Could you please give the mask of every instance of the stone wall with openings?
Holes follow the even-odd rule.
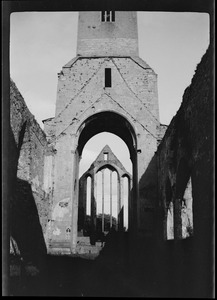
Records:
[[[210,46],[198,65],[190,85],[185,90],[180,108],[169,125],[156,153],[156,157],[158,169],[158,198],[155,222],[157,229],[156,244],[156,264],[164,266],[164,270],[171,270],[165,275],[163,271],[158,273],[165,283],[165,289],[170,281],[169,289],[172,294],[186,297],[210,297],[212,292],[213,264],[213,254],[214,248],[213,244],[214,218],[214,178],[213,174],[214,166],[214,123],[213,72],[213,48]]]
[[[212,82],[212,61],[211,48],[209,48],[198,65],[190,85],[184,92],[182,104],[167,129],[164,137],[158,148],[157,154],[158,158],[158,172],[160,201],[159,205],[165,210],[165,219],[167,216],[167,211],[172,201],[175,210],[181,210],[176,212],[175,220],[178,224],[174,224],[178,240],[183,237],[183,228],[178,228],[185,222],[180,220],[180,215],[183,217],[184,211],[188,210],[189,198],[193,199],[194,213],[194,225],[196,230],[195,234],[205,231],[201,226],[201,220],[207,220],[209,225],[208,218],[212,204],[213,156],[213,114],[214,110]]]

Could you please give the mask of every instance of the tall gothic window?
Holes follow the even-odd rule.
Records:
[[[104,152],[104,160],[107,161],[108,161],[108,153],[106,152]]]
[[[113,11],[102,11],[101,14],[101,21],[104,22],[115,22],[115,12]]]

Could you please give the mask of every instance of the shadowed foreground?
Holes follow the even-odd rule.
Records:
[[[47,255],[40,259],[38,265],[28,264],[24,262],[20,272],[16,272],[16,267],[21,263],[11,262],[11,275],[10,280],[9,295],[13,296],[17,295],[44,296],[75,296],[82,297],[84,296],[119,297],[199,297],[212,298],[212,279],[208,275],[212,273],[204,268],[202,260],[199,268],[197,263],[200,252],[195,248],[193,239],[187,239],[176,243],[172,241],[161,247],[152,240],[147,238],[143,243],[130,243],[128,233],[120,233],[114,232],[107,235],[104,247],[99,256],[94,260],[65,256],[53,256]],[[207,276],[203,276],[206,272]]]
[[[51,256],[47,255],[41,262],[41,267],[27,266],[21,268],[21,273],[16,276],[11,276],[10,281],[10,295],[28,295],[37,296],[41,295],[52,296],[123,296],[142,296],[141,292],[137,291],[136,283],[130,275],[129,268],[127,261],[127,253],[124,249],[125,244],[127,241],[127,237],[123,235],[121,239],[117,232],[108,237],[104,248],[97,259],[93,260],[89,260],[81,258],[77,258],[60,256]]]

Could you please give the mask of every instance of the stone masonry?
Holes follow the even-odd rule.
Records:
[[[13,221],[11,228],[11,235],[16,238],[19,247],[25,249],[23,254],[33,251],[38,249],[36,235],[43,245],[46,250],[44,238],[46,234],[46,229],[50,215],[50,206],[52,202],[52,183],[47,181],[47,176],[49,173],[49,158],[52,157],[52,151],[48,146],[46,136],[27,107],[23,98],[13,81],[11,79],[10,90],[10,130],[12,138],[10,147],[13,149],[12,159],[13,171],[14,174],[13,193],[11,200],[11,214]],[[50,170],[53,168],[50,165]]]
[[[103,131],[108,131],[116,134],[126,142],[130,151],[133,164],[133,199],[132,214],[134,219],[132,223],[136,229],[140,227],[140,202],[145,206],[145,198],[141,197],[139,191],[142,187],[138,187],[138,182],[148,165],[157,148],[159,120],[157,85],[157,75],[148,64],[138,57],[138,46],[136,12],[117,12],[114,22],[100,22],[101,12],[79,12],[78,39],[78,52],[76,57],[66,64],[58,75],[58,84],[55,117],[44,121],[45,131],[49,136],[50,144],[56,149],[54,168],[54,195],[53,199],[51,239],[56,242],[63,242],[67,228],[72,225],[71,242],[71,252],[75,251],[77,235],[78,201],[78,178],[79,158],[86,142],[94,135]],[[67,203],[68,210],[62,219],[55,220],[56,207],[62,202]],[[111,87],[106,86],[105,69],[110,69]],[[99,47],[91,46],[100,43],[104,44],[104,39],[108,40],[108,45],[102,51],[98,52]],[[125,42],[130,44],[130,48],[125,47]],[[132,49],[128,53],[126,49]],[[126,24],[125,28],[121,24]]]
[[[191,179],[192,186],[191,197],[193,197],[195,235],[201,235],[210,222],[207,219],[210,214],[209,210],[212,204],[212,181],[209,179],[212,178],[213,163],[213,104],[211,84],[212,72],[211,46],[209,48],[198,65],[190,86],[186,88],[180,108],[172,120],[157,151],[158,163],[159,193],[161,196],[159,204],[164,209],[168,208],[168,202],[172,201],[175,205],[182,206],[181,202],[176,203],[176,199],[181,201],[187,186],[189,179]],[[174,216],[177,223],[175,226],[175,238],[182,238],[181,227],[181,210],[178,216]],[[200,188],[200,179],[202,191],[198,192]],[[168,192],[172,194],[167,196]],[[206,179],[208,181],[205,185]]]

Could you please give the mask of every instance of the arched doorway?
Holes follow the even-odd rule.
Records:
[[[129,205],[129,224],[131,224],[130,229],[132,230],[136,228],[137,221],[136,217],[137,209],[138,185],[137,172],[137,141],[135,131],[132,125],[126,118],[119,114],[112,111],[108,111],[95,114],[85,119],[79,127],[76,134],[77,138],[77,146],[74,153],[75,157],[74,162],[74,174],[72,200],[72,216],[71,249],[72,253],[76,251],[77,235],[78,206],[79,192],[79,164],[83,149],[86,143],[95,135],[102,132],[109,132],[114,134],[120,137],[126,144],[129,150],[130,154],[130,158],[132,162],[132,180],[131,199],[133,199]],[[92,182],[91,187],[94,187],[95,182],[95,178],[92,176]]]

